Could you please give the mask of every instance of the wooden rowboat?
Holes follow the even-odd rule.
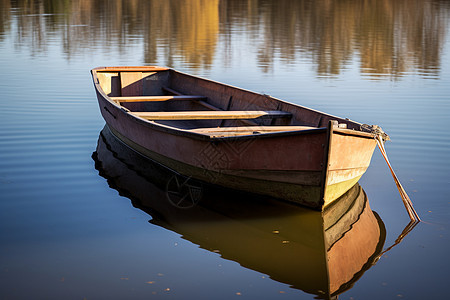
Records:
[[[337,117],[257,93],[194,76],[163,67],[146,66],[142,67],[99,67],[91,71],[102,116],[115,136],[140,153],[182,175],[225,187],[279,198],[320,210],[329,205],[356,184],[368,167],[376,144],[374,136],[382,135],[384,139],[389,138],[377,126],[369,127],[347,119]]]

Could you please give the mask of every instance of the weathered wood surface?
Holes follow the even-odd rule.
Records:
[[[206,128],[198,128],[189,130],[189,131],[199,133],[223,133],[244,132],[269,132],[288,131],[307,130],[312,129],[316,129],[315,127],[301,126],[242,126],[238,127],[228,127]]]
[[[290,113],[281,111],[176,111],[174,112],[132,112],[133,115],[149,120],[189,120],[212,119],[252,119],[262,117],[270,117],[274,118],[281,117],[289,117],[292,115]]]
[[[170,70],[169,68],[157,66],[122,66],[120,67],[101,67],[95,68],[91,71],[102,72],[121,72],[123,71],[128,72],[151,72],[166,71]]]
[[[182,95],[181,93],[165,86],[164,87],[163,85],[162,90],[170,94],[177,95],[179,96]]]
[[[121,90],[121,95],[123,96],[127,96],[142,95],[143,91],[143,87],[141,82],[142,76],[142,72],[120,72]]]
[[[135,102],[158,101],[179,100],[204,100],[207,98],[203,96],[189,95],[183,95],[181,96],[129,96],[115,97],[111,97],[112,100],[120,102]]]

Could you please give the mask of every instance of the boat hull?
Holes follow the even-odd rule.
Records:
[[[273,134],[260,134],[223,138],[212,138],[172,128],[134,116],[115,103],[103,90],[93,72],[99,106],[103,117],[114,135],[136,151],[186,177],[191,177],[204,182],[262,195],[267,195],[321,210],[343,194],[357,182],[369,165],[376,143],[370,134],[344,129],[336,128],[329,122],[328,126],[306,130]],[[197,80],[192,75],[189,80]],[[230,90],[234,87],[224,86]]]
[[[172,200],[168,183],[178,176],[132,151],[114,137],[106,126],[100,134],[96,150],[93,156],[97,170],[102,177],[106,178],[110,186],[132,201],[133,206],[149,213],[152,217],[151,223],[178,233],[185,239],[219,255],[223,258],[234,261],[245,267],[262,273],[275,280],[317,296],[321,299],[331,299],[352,287],[367,270],[374,265],[383,249],[386,235],[384,224],[377,214],[370,209],[369,200],[362,187],[357,184],[321,213],[287,203],[282,203],[269,197],[262,197],[240,193],[221,188],[209,188],[192,183],[191,188],[202,190],[198,198],[183,202],[193,204],[182,208]]]

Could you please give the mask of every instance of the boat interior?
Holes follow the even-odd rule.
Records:
[[[118,68],[111,67],[94,69],[100,85],[106,95],[115,103],[134,116],[159,124],[212,137],[224,137],[297,131],[308,131],[326,127],[330,120],[336,120],[336,127],[354,129],[359,130],[359,124],[347,119],[342,119],[273,98],[270,96],[249,91],[182,73],[167,68],[153,67],[134,67]]]

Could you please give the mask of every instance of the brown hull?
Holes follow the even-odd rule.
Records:
[[[153,68],[154,72],[145,72],[146,68],[110,69],[99,68],[92,70],[100,108],[103,118],[117,137],[139,152],[183,175],[230,188],[277,197],[317,209],[322,209],[343,194],[356,183],[368,167],[376,144],[372,134],[355,130],[361,124],[311,110],[273,98],[163,68]],[[190,112],[200,110],[188,101],[162,100],[158,104],[128,103],[124,97],[121,104],[116,100],[129,95],[157,95],[162,88],[155,88],[154,84],[165,85],[189,95],[201,95],[208,101],[201,110],[209,114],[208,105],[229,112],[251,108],[266,111],[279,111],[293,115],[287,120],[274,119],[250,121],[232,120],[193,120],[194,128],[186,121],[156,121],[143,118],[141,111]],[[333,126],[331,120],[336,120],[350,129],[344,129]],[[253,128],[271,129],[283,128],[277,131],[252,132]],[[211,132],[230,130],[237,128],[241,131],[230,136],[228,132],[212,133]],[[201,134],[200,130],[207,130],[209,134]],[[244,103],[242,99],[249,99],[250,103]],[[131,79],[123,74],[132,74]],[[153,80],[154,73],[160,74]]]
[[[266,274],[274,280],[288,284],[292,287],[319,296],[318,298],[329,299],[350,288],[377,260],[383,248],[386,234],[383,222],[370,208],[366,194],[358,183],[321,213],[305,208],[277,201],[267,197],[261,197],[219,189],[203,188],[198,203],[182,210],[171,201],[169,183],[176,175],[132,151],[113,137],[107,127],[100,134],[96,152],[93,156],[100,174],[107,179],[111,187],[118,190],[120,194],[130,198],[134,206],[147,212],[152,216],[151,223],[158,225],[178,233],[185,239],[205,249],[218,253],[225,259],[236,261],[244,267]]]

